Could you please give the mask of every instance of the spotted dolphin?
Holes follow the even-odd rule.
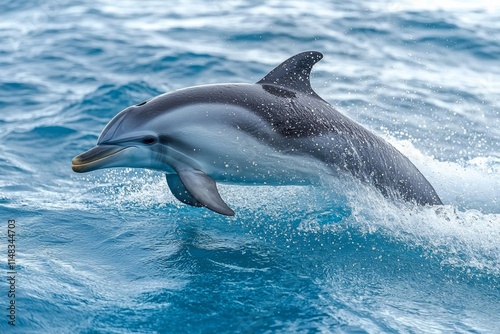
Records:
[[[331,174],[340,177],[354,177],[372,185],[387,197],[400,199],[422,205],[443,204],[432,186],[409,159],[380,137],[342,114],[315,93],[310,84],[310,73],[314,64],[324,57],[320,52],[310,51],[298,54],[283,62],[255,84],[234,83],[194,86],[166,93],[125,109],[116,115],[104,128],[95,147],[73,158],[72,167],[75,172],[84,172],[113,167],[135,167],[164,171],[170,191],[180,201],[189,205],[203,207],[224,215],[234,215],[234,211],[227,205],[218,192],[217,183],[282,185],[289,184],[312,184],[318,182],[322,174]]]

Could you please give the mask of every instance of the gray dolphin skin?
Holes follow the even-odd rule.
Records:
[[[81,173],[110,167],[134,167],[165,171],[169,188],[178,200],[192,206],[205,207],[220,214],[231,216],[235,213],[224,201],[218,192],[216,182],[261,185],[303,185],[319,183],[321,175],[333,175],[340,178],[353,177],[372,185],[388,198],[400,199],[422,205],[438,205],[442,203],[432,186],[413,164],[395,148],[378,136],[340,113],[313,91],[310,84],[310,70],[323,56],[320,52],[310,51],[295,55],[278,66],[255,84],[217,84],[190,87],[163,94],[125,109],[116,115],[104,128],[95,147],[73,158],[72,169]]]

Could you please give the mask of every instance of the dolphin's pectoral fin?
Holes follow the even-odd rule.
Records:
[[[217,189],[215,181],[207,175],[201,171],[189,168],[187,169],[177,169],[178,176],[171,177],[172,174],[167,175],[167,181],[175,197],[187,204],[195,206],[204,206],[213,211],[228,216],[233,216],[234,212],[222,199]]]
[[[177,199],[185,204],[198,207],[204,206],[192,196],[186,188],[182,182],[178,174],[166,174],[167,183],[172,193]]]
[[[313,90],[310,83],[310,73],[314,64],[323,58],[323,56],[320,52],[314,51],[310,51],[306,52],[303,52],[288,59],[268,73],[264,78],[257,82],[257,84],[278,86],[290,89],[310,95],[315,97],[320,98]]]

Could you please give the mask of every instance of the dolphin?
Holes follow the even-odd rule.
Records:
[[[308,51],[296,55],[283,62],[255,84],[233,83],[195,86],[168,92],[127,108],[116,115],[103,129],[95,147],[73,158],[72,169],[80,173],[111,167],[135,167],[164,171],[170,191],[180,201],[191,206],[204,207],[220,214],[231,216],[235,213],[220,196],[216,182],[239,184],[296,185],[316,184],[325,173],[341,177],[353,177],[372,185],[388,198],[399,199],[421,205],[438,205],[442,203],[433,187],[408,158],[380,137],[342,114],[315,93],[310,84],[310,73],[314,64],[324,57],[320,52]]]

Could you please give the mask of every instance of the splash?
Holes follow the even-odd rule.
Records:
[[[326,181],[325,187],[271,186],[242,186],[220,185],[221,194],[238,214],[232,221],[246,227],[254,234],[272,235],[277,236],[287,233],[291,235],[308,234],[314,239],[316,235],[325,233],[342,234],[348,230],[367,235],[386,239],[418,252],[424,257],[438,260],[443,267],[457,269],[467,274],[500,276],[500,214],[495,212],[498,195],[491,184],[499,165],[493,159],[477,159],[466,166],[461,166],[456,163],[438,161],[421,153],[409,142],[393,142],[394,145],[410,157],[437,188],[447,205],[431,207],[417,207],[410,204],[390,201],[370,187],[359,183],[331,178]],[[197,210],[203,215],[211,216],[199,208],[194,209],[178,203],[170,193],[162,173],[127,169],[104,171],[104,185],[92,190],[106,194],[106,201],[101,205],[110,205],[123,211],[172,208],[176,210]],[[460,174],[471,183],[448,182],[451,173]],[[475,196],[474,202],[458,195],[464,192]],[[474,191],[474,186],[490,188]],[[488,208],[494,212],[486,212]]]
[[[449,204],[462,210],[475,209],[485,213],[500,213],[500,158],[492,156],[475,158],[468,161],[460,162],[440,161],[431,156],[425,155],[414,146],[410,141],[406,140],[398,141],[393,138],[389,137],[388,141],[409,158],[433,185],[444,203]]]

